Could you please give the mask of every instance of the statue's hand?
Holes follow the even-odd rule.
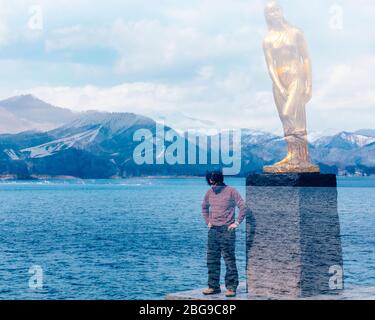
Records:
[[[289,94],[289,93],[285,88],[281,87],[279,87],[279,90],[284,99],[284,100],[288,100]]]

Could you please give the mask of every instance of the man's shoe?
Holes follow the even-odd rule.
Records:
[[[221,289],[217,289],[210,288],[206,289],[202,292],[204,296],[205,295],[207,296],[210,295],[214,295],[219,294],[221,293]]]
[[[231,289],[229,289],[225,292],[227,293],[225,294],[227,298],[231,298],[236,297],[236,291]]]

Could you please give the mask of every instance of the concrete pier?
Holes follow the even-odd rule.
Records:
[[[224,287],[221,294],[208,297],[204,296],[202,292],[204,288],[188,291],[176,293],[169,294],[166,296],[166,300],[183,300],[187,301],[191,300],[200,301],[224,301],[247,300],[262,300],[289,300],[293,298],[287,297],[278,297],[280,298],[273,297],[273,298],[265,296],[263,297],[255,297],[247,294],[246,289],[246,283],[242,283],[239,288],[237,297],[233,298],[226,298]],[[295,300],[375,300],[375,287],[349,287],[337,294],[330,295],[328,294],[302,298],[295,298]]]

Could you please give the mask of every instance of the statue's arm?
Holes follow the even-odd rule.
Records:
[[[269,74],[272,80],[274,85],[282,95],[286,98],[287,98],[288,93],[287,91],[283,86],[278,76],[276,69],[275,70],[272,54],[271,49],[267,43],[266,44],[266,40],[263,44],[263,46],[266,62],[268,69]]]
[[[302,31],[298,31],[298,38],[299,50],[301,57],[306,77],[306,94],[308,98],[308,100],[310,100],[312,95],[312,68],[311,61],[309,53],[308,46],[303,33]]]

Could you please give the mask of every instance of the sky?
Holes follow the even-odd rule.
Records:
[[[0,0],[0,98],[30,93],[52,104],[79,111],[92,109],[143,114],[183,130],[212,127],[219,129],[246,128],[281,133],[281,126],[271,92],[271,83],[264,60],[262,41],[267,31],[263,11],[266,0],[193,0],[187,1],[167,0]],[[279,0],[289,23],[303,30],[309,46],[313,67],[313,100],[307,105],[308,125],[310,132],[353,131],[364,128],[375,129],[375,30],[373,26],[375,17],[375,0],[316,0],[312,1]]]

